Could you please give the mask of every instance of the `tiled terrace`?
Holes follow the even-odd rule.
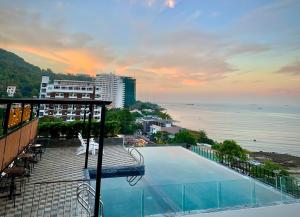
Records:
[[[81,206],[78,202],[77,199],[76,191],[78,184],[83,183],[85,178],[83,170],[85,158],[85,154],[77,156],[76,151],[77,147],[62,147],[58,148],[48,148],[42,158],[34,167],[30,176],[22,190],[22,194],[16,197],[16,203],[15,208],[12,200],[4,199],[0,199],[0,216],[14,217],[25,216],[47,216],[51,217],[58,216],[88,216],[87,212]],[[116,146],[104,145],[103,167],[112,167],[136,165],[136,161],[132,158],[122,146]],[[96,167],[97,155],[89,155],[89,167]]]

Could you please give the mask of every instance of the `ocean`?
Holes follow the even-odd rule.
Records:
[[[294,155],[300,157],[300,107],[287,105],[277,106],[252,104],[248,105],[211,104],[183,104],[170,103],[166,104],[160,104],[172,117],[176,122],[173,124],[186,128],[194,130],[198,130],[202,129],[206,131],[209,137],[220,142],[226,139],[232,139],[237,141],[242,147],[252,151],[261,151],[283,153]]]

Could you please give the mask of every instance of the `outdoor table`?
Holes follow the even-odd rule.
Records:
[[[42,151],[41,150],[43,146],[44,145],[38,144],[33,144],[28,147],[31,148],[35,156],[36,156],[37,152],[38,153],[40,154],[40,158],[41,160]]]
[[[15,187],[15,178],[18,177],[23,176],[25,172],[26,171],[24,167],[15,166],[15,167],[8,168],[5,170],[3,171],[11,178],[10,191],[9,197],[11,200],[12,196],[20,195],[21,194],[16,194],[14,193]]]
[[[30,153],[23,153],[21,154],[17,157],[24,160],[24,167],[28,169],[30,169],[29,162],[33,160],[34,160],[34,155]]]

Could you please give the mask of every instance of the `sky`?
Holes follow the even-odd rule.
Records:
[[[24,1],[0,0],[0,47],[15,53],[31,63],[45,69],[50,67],[54,72],[73,73],[85,73],[93,76],[97,73],[113,71],[121,75],[134,76],[137,80],[137,99],[158,102],[173,102],[196,103],[202,102],[291,103],[299,103],[300,95],[300,0],[294,0],[166,0],[68,0],[64,1],[46,0],[30,0]]]

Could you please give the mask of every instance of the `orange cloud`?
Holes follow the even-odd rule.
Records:
[[[100,58],[96,56],[87,50],[83,49],[70,48],[70,49],[65,48],[63,49],[55,49],[48,48],[46,49],[23,45],[16,45],[10,44],[9,46],[1,44],[0,43],[0,47],[7,49],[11,49],[29,53],[49,60],[55,62],[56,65],[62,65],[64,72],[73,73],[77,73],[81,72],[94,76],[99,71],[106,67],[107,63],[106,60]],[[27,60],[30,62],[34,62],[35,61]]]

